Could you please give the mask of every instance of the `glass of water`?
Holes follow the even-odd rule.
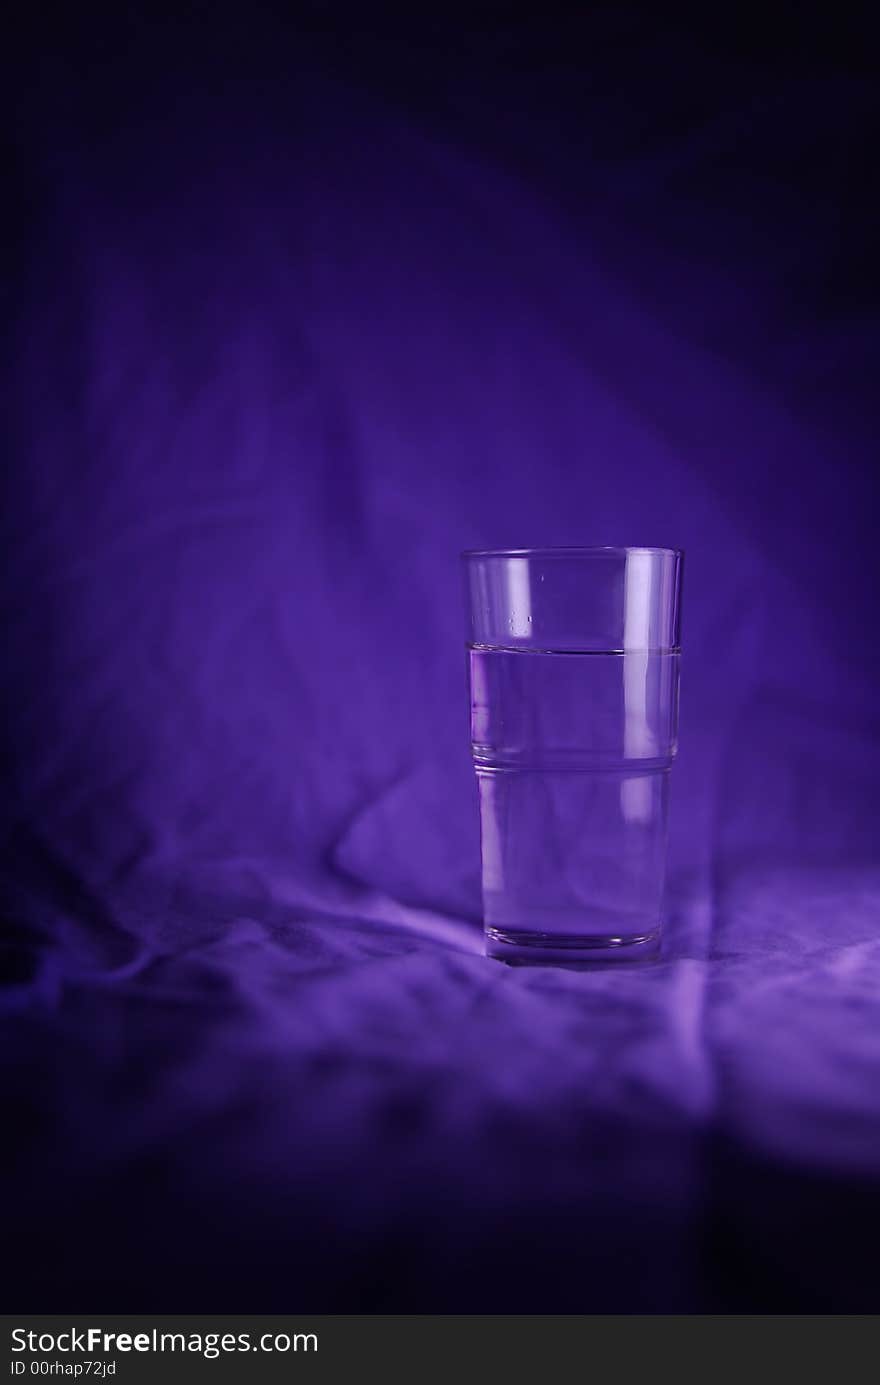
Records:
[[[519,963],[574,962],[650,957],[659,950],[665,870],[669,774],[677,747],[682,552],[674,549],[609,547],[479,551],[464,553],[469,619],[468,640],[471,744],[479,791],[485,935],[488,956]]]

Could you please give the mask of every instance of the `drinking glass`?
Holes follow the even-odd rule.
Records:
[[[589,962],[650,957],[659,951],[665,871],[669,776],[677,748],[682,552],[666,548],[608,547],[474,551],[463,554],[467,591],[471,745],[479,793],[484,919],[487,955],[515,963]]]

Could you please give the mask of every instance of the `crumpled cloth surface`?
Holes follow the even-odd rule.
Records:
[[[880,1285],[880,886],[876,802],[880,752],[873,631],[878,578],[866,378],[877,317],[820,287],[841,273],[834,235],[856,256],[863,230],[772,176],[784,165],[837,188],[838,156],[871,100],[856,78],[819,106],[819,79],[780,91],[706,81],[698,129],[659,119],[651,140],[621,124],[612,83],[580,96],[593,143],[569,147],[524,122],[499,132],[466,74],[416,116],[386,74],[374,89],[289,50],[252,68],[202,53],[202,87],[186,103],[186,43],[161,84],[128,53],[91,89],[44,55],[43,85],[21,82],[17,111],[29,224],[18,276],[13,455],[0,587],[9,634],[2,870],[6,906],[0,993],[4,1296],[8,1311],[872,1311]],[[481,955],[477,810],[467,751],[459,548],[530,543],[673,543],[686,549],[681,751],[673,776],[668,923],[658,964],[511,970]],[[517,106],[499,71],[495,95],[513,122]]]

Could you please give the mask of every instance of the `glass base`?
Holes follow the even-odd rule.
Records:
[[[525,932],[486,926],[486,956],[515,965],[578,965],[630,961],[654,960],[659,956],[661,931],[659,926],[649,932],[619,935],[615,934],[565,935],[537,932]]]

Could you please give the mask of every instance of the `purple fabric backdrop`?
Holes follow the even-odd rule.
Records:
[[[801,45],[667,27],[634,8],[525,25],[480,9],[467,25],[376,19],[368,32],[315,5],[299,17],[200,26],[110,19],[82,34],[57,24],[13,50],[13,213],[5,232],[16,336],[2,588],[11,650],[5,686],[7,785],[3,813],[8,965],[1,993],[11,1307],[480,1311],[876,1307],[880,1221],[880,860],[877,849],[876,524],[872,384],[878,317],[865,129],[878,103],[859,43],[807,33]],[[510,971],[481,957],[476,804],[467,749],[459,549],[525,543],[660,543],[686,548],[681,756],[673,776],[670,917],[664,960],[632,971]]]

